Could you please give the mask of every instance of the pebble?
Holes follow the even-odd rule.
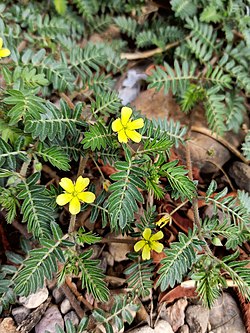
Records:
[[[14,321],[11,317],[6,317],[8,318],[4,318],[2,322],[0,324],[0,333],[17,333],[16,327]]]
[[[53,296],[56,304],[59,304],[65,297],[64,293],[60,290],[62,289],[56,288],[55,288],[52,293]]]
[[[60,309],[61,313],[64,314],[65,314],[71,310],[71,305],[68,299],[66,297],[61,304]]]
[[[209,318],[209,322],[211,327],[211,331],[214,333],[246,333],[246,330],[240,314],[240,311],[235,300],[230,294],[225,292],[218,299],[215,303],[213,307],[210,311]]]
[[[23,322],[22,321],[26,319],[30,312],[30,309],[25,308],[27,307],[21,306],[19,307],[17,307],[12,310],[12,314],[17,325],[19,325]]]
[[[41,289],[40,289],[35,293],[31,294],[27,297],[22,296],[22,297],[19,298],[19,302],[24,306],[29,309],[33,309],[38,307],[40,305],[45,301],[46,301],[49,295],[48,289],[45,287]]]
[[[102,257],[106,259],[108,265],[112,267],[114,266],[114,258],[109,252],[105,251],[102,252]]]
[[[245,191],[250,192],[250,166],[238,161],[235,161],[232,165],[229,170],[229,174],[231,177],[235,182],[238,188]]]
[[[188,302],[186,299],[182,298],[175,302],[173,305],[166,308],[164,306],[161,312],[161,318],[167,321],[171,326],[174,332],[176,332],[183,324],[184,326],[185,314],[185,310],[188,304]]]
[[[41,320],[36,326],[35,329],[35,333],[44,333],[47,331],[49,331],[51,333],[57,333],[55,325],[57,324],[58,325],[63,329],[64,329],[64,321],[61,314],[56,305],[54,305],[47,309],[47,310]]]
[[[74,326],[77,326],[79,323],[79,319],[77,315],[74,311],[72,311],[68,312],[64,317],[64,321],[66,325],[66,321],[69,319],[72,322]]]
[[[209,310],[204,307],[201,305],[191,305],[187,307],[186,314],[186,321],[190,329],[190,333],[204,333],[207,331],[209,316]]]
[[[163,320],[159,320],[155,328],[153,330],[152,328],[148,326],[144,326],[140,328],[136,328],[130,331],[130,333],[174,333],[172,329],[170,324],[167,321]]]
[[[178,333],[189,333],[189,329],[188,325],[185,324],[179,328]]]
[[[128,260],[126,254],[131,252],[133,249],[133,248],[132,244],[124,243],[120,243],[118,247],[117,244],[118,243],[110,243],[109,246],[109,251],[110,253],[113,257],[115,262],[121,262],[127,260]],[[114,233],[110,233],[108,236],[108,238],[123,239],[129,239],[131,238],[125,235],[123,236],[122,234],[116,235]]]

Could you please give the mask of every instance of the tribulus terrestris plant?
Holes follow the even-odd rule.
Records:
[[[85,0],[55,1],[45,10],[43,4],[36,1],[15,3],[8,1],[0,5],[0,67],[2,76],[0,126],[0,173],[1,181],[0,202],[6,223],[23,223],[28,233],[21,236],[19,253],[5,252],[9,263],[1,265],[0,280],[0,310],[5,311],[20,295],[28,296],[44,286],[45,281],[57,277],[58,285],[63,286],[66,279],[71,277],[81,281],[81,288],[91,295],[99,302],[108,302],[111,292],[98,258],[93,260],[91,244],[108,242],[105,236],[109,231],[129,236],[134,248],[128,256],[130,263],[124,272],[129,293],[126,297],[119,295],[110,313],[95,308],[91,315],[97,329],[101,325],[111,333],[115,324],[120,329],[133,320],[130,311],[139,309],[139,300],[149,295],[153,287],[165,291],[188,279],[194,281],[198,295],[205,306],[211,307],[231,279],[245,299],[250,300],[250,280],[249,261],[238,260],[240,246],[250,239],[250,198],[247,192],[238,191],[237,196],[227,195],[227,188],[218,190],[213,180],[202,197],[198,192],[199,184],[192,176],[190,165],[186,166],[171,158],[171,151],[180,145],[188,146],[189,128],[174,120],[148,119],[130,105],[123,105],[114,87],[114,78],[123,73],[130,58],[128,54],[129,46],[141,52],[154,50],[157,64],[150,72],[147,79],[148,87],[173,93],[183,112],[191,114],[195,105],[202,103],[210,130],[220,136],[229,130],[238,131],[246,113],[245,103],[250,91],[249,59],[250,49],[248,2],[243,0],[231,1],[170,1],[168,18],[156,12],[142,23],[140,19],[147,1],[89,1]],[[194,210],[194,223],[187,233],[180,232],[176,241],[168,244],[166,231],[174,213],[185,205]],[[96,43],[89,41],[91,34],[105,31],[111,24],[119,28],[120,34],[116,39],[103,38],[103,42]],[[158,211],[158,202],[169,194],[176,205],[172,213]],[[198,200],[203,200],[205,205],[214,204],[213,216],[203,218],[198,209]],[[78,224],[80,213],[88,211],[94,232]],[[244,162],[250,157],[250,142],[248,134],[242,147]],[[84,316],[78,328],[78,332],[88,329],[88,320]],[[113,171],[109,178],[102,170],[104,165],[111,165]],[[225,256],[217,257],[215,248],[224,247]],[[163,256],[159,265],[152,259],[157,252]],[[89,167],[95,167],[95,178]],[[137,52],[131,56],[135,59],[140,56]],[[48,174],[53,180],[47,184]],[[218,211],[223,214],[223,219],[218,217]],[[68,331],[74,327],[69,322]]]

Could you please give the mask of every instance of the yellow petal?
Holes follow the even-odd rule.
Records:
[[[139,143],[141,140],[141,136],[142,138],[141,134],[140,134],[134,130],[132,130],[126,129],[125,132],[127,137],[131,139],[133,141],[137,143]]]
[[[121,122],[123,126],[126,126],[132,114],[132,109],[128,107],[123,107],[121,110]]]
[[[134,246],[134,250],[137,252],[141,250],[146,244],[145,240],[141,240],[137,242]]]
[[[69,193],[73,193],[74,191],[74,185],[72,181],[68,178],[62,178],[60,182],[59,183],[59,184],[65,191]]]
[[[133,130],[142,128],[144,125],[144,120],[141,118],[137,119],[133,121],[131,121],[127,124],[127,128],[130,130]]]
[[[69,204],[69,210],[72,215],[75,215],[79,213],[80,211],[80,202],[78,198],[77,197],[73,197]]]
[[[0,36],[0,50],[2,48],[3,44],[3,40]]]
[[[128,141],[127,135],[126,134],[124,130],[122,130],[118,132],[118,141],[121,143],[127,143]]]
[[[70,201],[73,197],[72,194],[66,193],[58,195],[56,199],[56,203],[61,206],[62,206],[70,202]]]
[[[1,50],[0,48],[0,58],[6,57],[10,55],[10,50],[6,48],[2,48]]]
[[[171,217],[168,213],[166,214],[159,220],[155,223],[155,224],[161,228],[165,226],[165,225],[171,221]]]
[[[157,252],[158,253],[162,252],[164,247],[163,244],[162,244],[158,242],[155,241],[151,243],[151,249]]]
[[[112,129],[114,132],[118,132],[123,129],[123,124],[122,126],[121,119],[120,118],[116,119],[116,120],[112,122]]]
[[[86,203],[90,203],[94,202],[95,198],[95,194],[91,192],[82,192],[77,195],[77,196],[79,200]]]
[[[143,260],[147,260],[150,259],[150,248],[148,244],[147,244],[143,247],[142,254],[142,258]]]
[[[78,193],[82,192],[89,184],[90,181],[89,178],[84,178],[81,176],[79,176],[76,181],[75,186],[75,191]]]
[[[152,231],[151,230],[150,228],[145,228],[145,231],[144,229],[142,236],[143,234],[143,238],[146,240],[149,240],[151,236]]]
[[[153,241],[161,239],[165,236],[164,235],[162,231],[160,231],[156,233],[150,237],[150,241]]]

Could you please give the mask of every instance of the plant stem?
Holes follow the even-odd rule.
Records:
[[[77,177],[81,176],[84,172],[86,165],[86,164],[88,160],[89,156],[87,153],[84,157],[80,156],[80,160],[78,170]]]
[[[72,234],[70,233],[74,232],[75,229],[76,215],[71,215],[70,222],[68,230],[68,234]]]
[[[91,158],[93,161],[101,176],[104,181],[105,179],[104,175],[101,169],[91,154]]]

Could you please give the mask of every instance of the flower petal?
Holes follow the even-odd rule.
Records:
[[[78,193],[82,192],[89,184],[90,181],[89,178],[84,178],[81,176],[79,176],[76,181],[75,186],[75,191]]]
[[[121,110],[121,122],[123,126],[126,126],[132,114],[132,109],[128,107],[123,107]]]
[[[121,119],[120,118],[116,119],[116,120],[112,122],[112,129],[114,132],[118,132],[123,129],[123,124],[122,126]]]
[[[118,132],[118,141],[121,143],[127,143],[128,141],[127,135],[126,134],[124,130],[122,130]]]
[[[141,118],[137,119],[133,121],[131,121],[127,124],[127,128],[130,130],[133,130],[142,128],[144,125],[144,120]]]
[[[94,202],[95,198],[96,197],[94,193],[90,192],[82,192],[78,194],[77,197],[80,201],[87,203],[90,203]]]
[[[2,48],[3,44],[3,40],[0,36],[0,50]]]
[[[3,49],[0,49],[0,58],[6,57],[10,55],[10,53],[11,53],[9,49],[5,48],[1,48]]]
[[[133,141],[137,143],[139,143],[141,140],[141,136],[142,138],[141,134],[140,134],[134,130],[132,130],[126,129],[125,132],[127,137],[131,139]]]
[[[63,206],[70,202],[70,201],[73,197],[72,194],[66,193],[58,195],[56,199],[56,203],[61,206]]]
[[[170,214],[166,213],[161,219],[154,223],[161,228],[162,228],[168,223],[171,221],[171,217]]]
[[[137,242],[136,243],[134,246],[134,250],[137,252],[141,250],[146,244],[145,240],[141,240]]]
[[[153,241],[161,239],[165,236],[164,235],[162,231],[160,231],[156,233],[150,237],[150,241]]]
[[[147,260],[150,259],[150,248],[148,244],[147,244],[143,247],[142,254],[142,258],[143,260]]]
[[[164,247],[163,244],[160,243],[156,241],[152,241],[154,242],[151,242],[151,249],[157,252],[158,253],[162,252]]]
[[[69,193],[73,193],[74,191],[74,187],[75,189],[73,182],[68,178],[62,178],[60,182],[59,183],[59,184],[65,191]]]
[[[78,198],[77,197],[73,197],[69,204],[69,210],[72,215],[75,215],[79,213],[81,208],[80,202]]]
[[[142,235],[145,240],[149,240],[151,236],[152,231],[151,230],[150,228],[145,228],[145,230],[144,230]]]

